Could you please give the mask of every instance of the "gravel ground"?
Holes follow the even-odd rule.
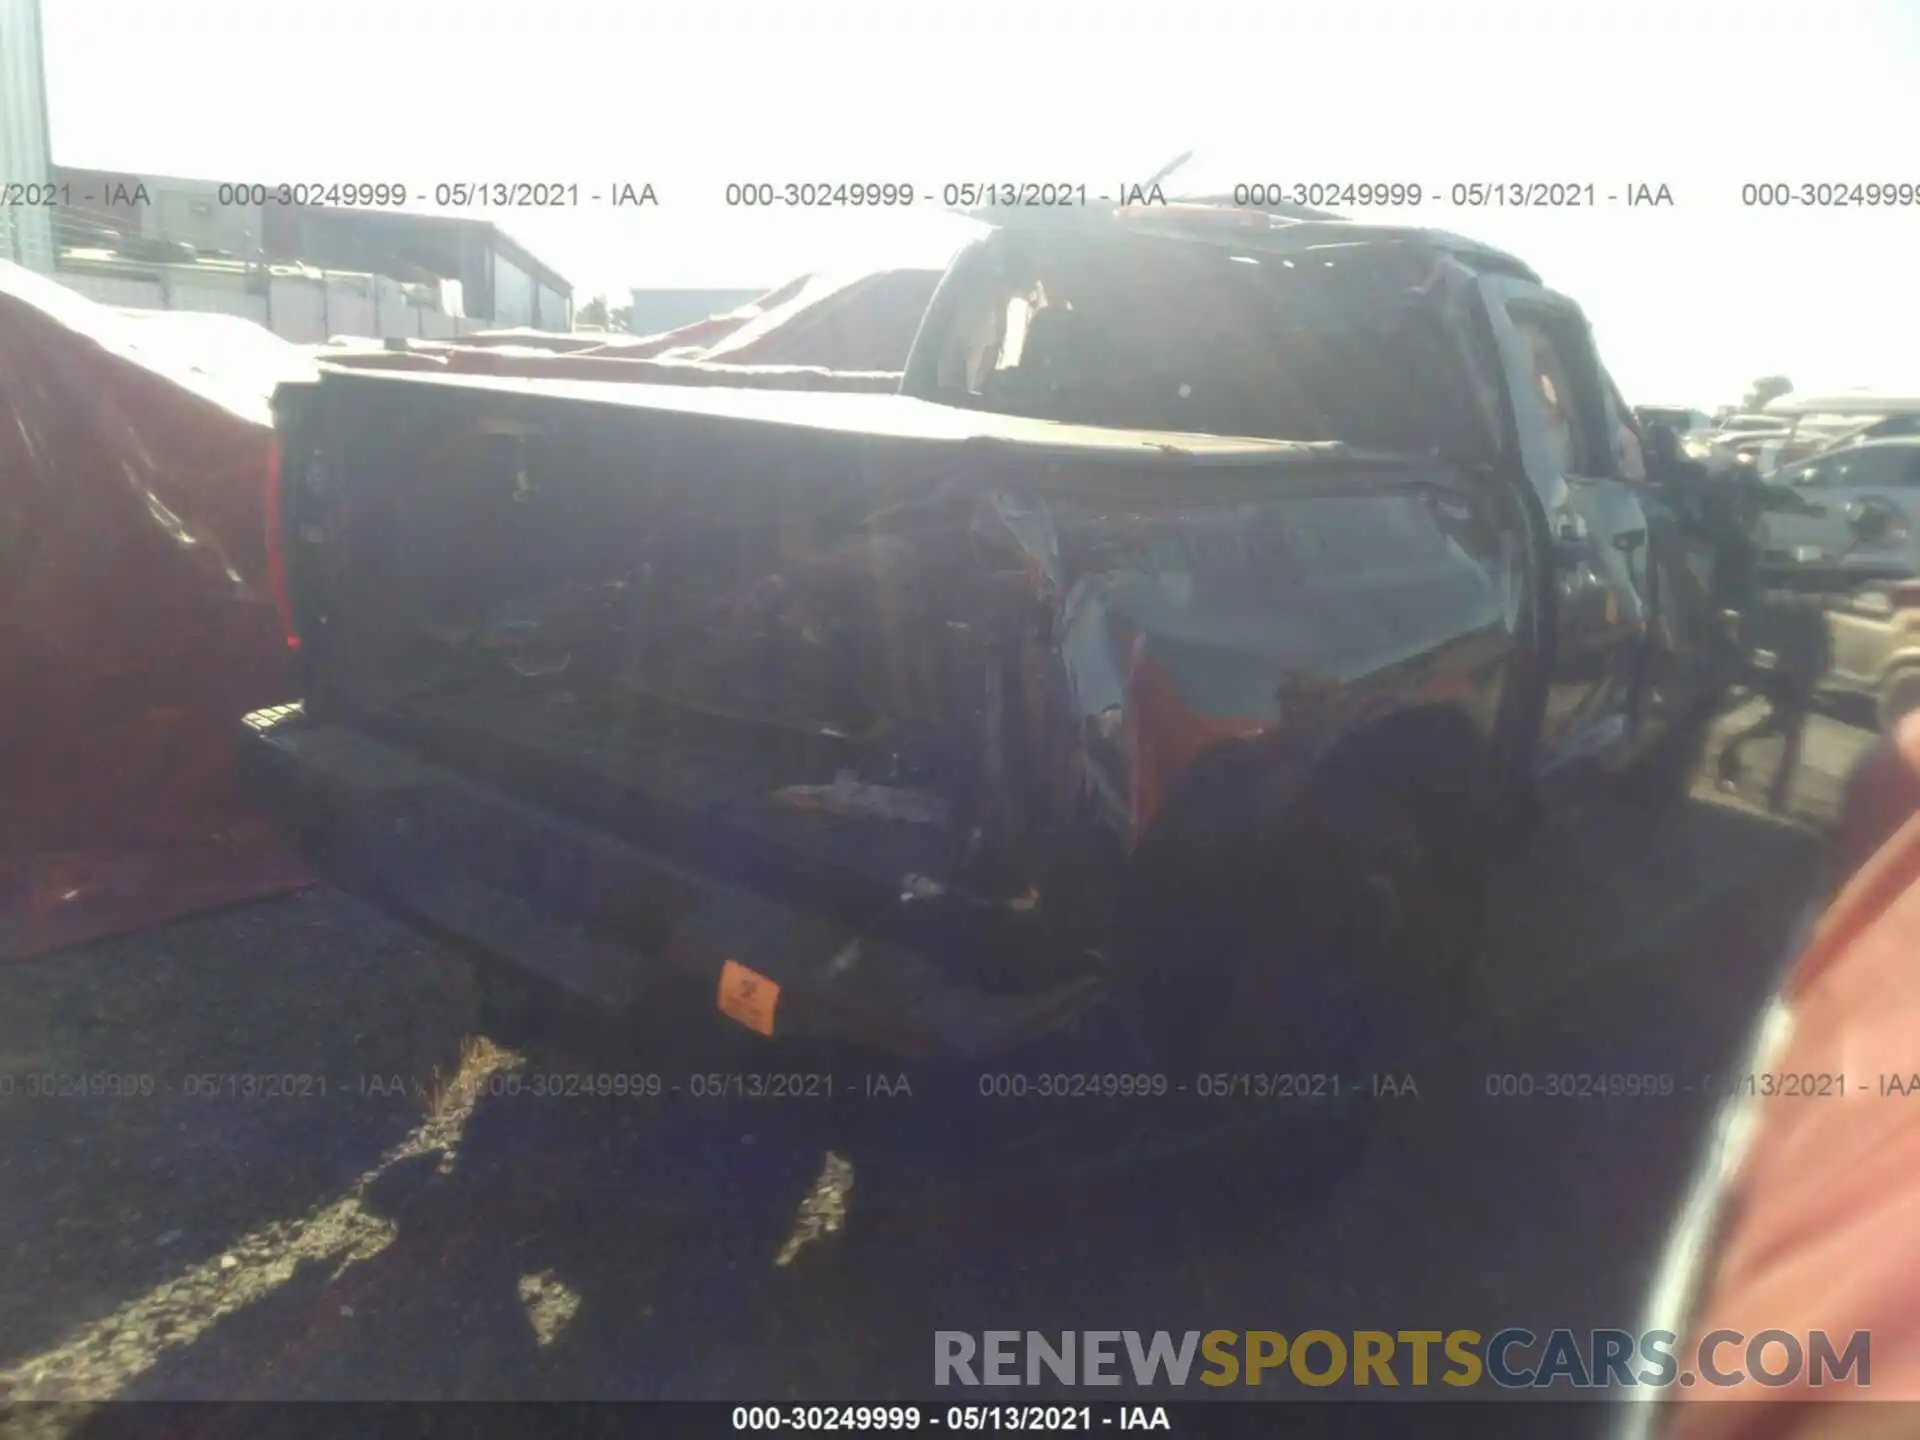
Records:
[[[1864,735],[1821,721],[1806,746],[1797,820],[1710,789],[1660,815],[1600,805],[1561,819],[1497,880],[1490,1021],[1415,1065],[1420,1095],[1396,1099],[1357,1168],[1334,1195],[1297,1196],[1273,1186],[1276,1134],[1261,1128],[1154,1161],[1111,1148],[1091,1112],[960,1103],[954,1090],[865,1099],[854,1118],[801,1102],[712,1105],[681,1098],[540,1098],[503,1093],[528,1074],[521,1060],[478,1035],[466,961],[387,916],[331,889],[192,920],[0,970],[0,1302],[0,1399],[217,1398],[914,1398],[927,1394],[932,1329],[1376,1326],[1629,1325],[1700,1136],[1705,1098],[1555,1104],[1487,1098],[1487,1074],[1577,1070],[1707,1074],[1734,1055],[1812,885],[1813,830]],[[49,1077],[119,1077],[120,1094],[41,1094]],[[1769,756],[1755,747],[1753,790],[1764,790]],[[632,1069],[663,1063],[642,1036]]]

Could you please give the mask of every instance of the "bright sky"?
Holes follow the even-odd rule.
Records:
[[[1415,4],[1413,0],[1183,0],[1179,5],[817,0],[803,8],[702,0],[677,5],[340,0],[313,7],[244,0],[43,0],[52,148],[60,164],[241,181],[401,181],[416,189],[456,180],[652,181],[659,209],[495,212],[496,219],[588,294],[632,287],[769,287],[807,269],[942,262],[958,232],[944,217],[728,211],[722,197],[729,180],[911,180],[925,191],[948,181],[1058,180],[1106,190],[1197,150],[1179,185],[1226,189],[1239,181],[1412,181],[1444,193],[1456,181],[1592,181],[1602,196],[1638,182],[1670,186],[1674,207],[1514,213],[1434,204],[1391,217],[1463,232],[1513,250],[1587,309],[1612,370],[1633,398],[1709,405],[1733,400],[1755,375],[1783,371],[1805,392],[1859,385],[1920,390],[1920,210],[1756,210],[1741,207],[1743,182],[1920,181],[1920,0],[1829,0],[1817,6],[1707,0]]]

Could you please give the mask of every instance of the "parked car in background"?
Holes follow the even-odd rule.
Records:
[[[1873,580],[1920,576],[1920,555],[1915,546],[1916,521],[1920,521],[1920,435],[1852,443],[1786,466],[1767,479],[1757,538],[1762,570],[1787,574],[1843,594]]]
[[[1718,440],[1765,432],[1785,431],[1785,422],[1779,418],[1758,413],[1735,413],[1716,422],[1709,433],[1710,438]]]
[[[1920,435],[1920,396],[1861,391],[1826,395],[1787,395],[1770,402],[1762,414],[1777,423],[1784,435],[1773,457],[1773,467],[1762,466],[1763,472],[1841,446],[1894,437]]]
[[[1871,585],[1854,594],[1835,598],[1828,606],[1831,663],[1823,689],[1867,698],[1873,703],[1879,724],[1889,733],[1904,715],[1920,708],[1920,582],[1908,581]]]
[[[1730,416],[1714,429],[1682,438],[1686,456],[1705,465],[1710,473],[1722,477],[1743,471],[1760,478],[1814,455],[1871,440],[1920,434],[1920,398],[1862,394],[1820,397],[1783,397],[1764,412]]]
[[[1704,410],[1658,405],[1635,406],[1634,413],[1643,428],[1657,424],[1668,426],[1682,442],[1695,435],[1708,433],[1714,427],[1711,418]]]
[[[1695,431],[1680,437],[1682,450],[1687,457],[1705,466],[1712,475],[1727,475],[1742,467],[1754,473],[1760,473],[1763,454],[1776,449],[1791,433],[1782,418],[1753,413],[1727,415],[1706,431]]]

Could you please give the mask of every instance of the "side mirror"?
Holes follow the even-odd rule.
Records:
[[[1681,447],[1678,434],[1672,426],[1662,423],[1655,423],[1647,427],[1646,433],[1649,463],[1663,470],[1672,468],[1681,457]]]
[[[1678,433],[1669,424],[1655,423],[1645,428],[1645,465],[1649,482],[1662,487],[1672,485],[1688,477]]]

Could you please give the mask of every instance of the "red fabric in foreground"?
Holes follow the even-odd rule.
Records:
[[[264,505],[272,387],[311,368],[299,351],[240,318],[204,315],[133,315],[93,303],[40,276],[0,262],[0,797],[0,958],[18,957],[306,883],[307,873],[248,811],[234,774],[239,716],[297,695],[284,636],[265,585]]]
[[[247,710],[296,698],[297,685],[266,577],[264,507],[273,388],[315,372],[315,358],[343,365],[763,388],[891,391],[938,270],[886,270],[848,277],[803,276],[740,311],[658,337],[554,336],[508,331],[391,351],[355,344],[304,351],[235,316],[113,310],[21,268],[0,262],[0,957],[23,956],[306,882],[308,875],[249,813],[235,773],[237,719]],[[722,364],[697,363],[714,346],[728,348]]]
[[[1836,854],[1850,877],[1831,904],[1782,991],[1794,1024],[1781,1052],[1765,1063],[1766,1074],[1846,1075],[1844,1097],[1758,1099],[1752,1138],[1722,1200],[1722,1228],[1690,1326],[1694,1342],[1712,1330],[1828,1332],[1838,1352],[1856,1330],[1871,1334],[1871,1380],[1809,1389],[1804,1380],[1772,1392],[1751,1382],[1728,1389],[1693,1386],[1685,1400],[1920,1400],[1920,1094],[1885,1096],[1881,1077],[1896,1075],[1907,1089],[1920,1071],[1920,716],[1915,716],[1852,780]],[[1665,1434],[1679,1440],[1805,1440],[1825,1436],[1912,1433],[1915,1408],[1820,1404],[1721,1405],[1688,1403],[1675,1407]],[[1746,1368],[1743,1344],[1721,1351],[1721,1369]]]

